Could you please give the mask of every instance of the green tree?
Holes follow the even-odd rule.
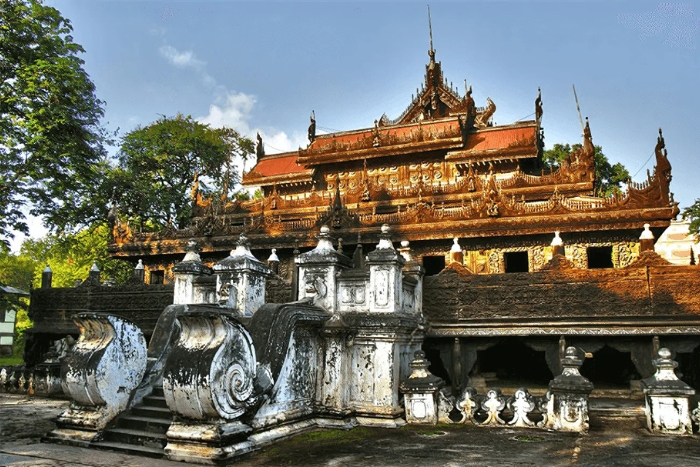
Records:
[[[205,196],[212,196],[224,199],[234,194],[239,175],[234,166],[236,159],[246,160],[254,151],[253,142],[229,128],[211,128],[207,125],[196,122],[192,117],[179,114],[172,118],[164,117],[145,127],[139,127],[122,138],[118,167],[114,168],[103,192],[111,190],[121,214],[137,220],[141,228],[157,230],[170,225],[184,229],[189,223],[192,210],[192,197],[198,192]]]
[[[27,292],[31,290],[34,272],[38,265],[36,261],[29,257],[24,255],[15,255],[5,248],[0,248],[0,283],[6,285],[14,287]],[[24,331],[32,326],[32,323],[28,317],[28,298],[11,295],[0,295],[0,312],[10,309],[16,310],[15,323],[15,346],[13,354],[15,358],[21,358],[24,348],[24,342],[23,337]]]
[[[601,146],[596,145],[594,156],[596,180],[594,186],[594,193],[601,196],[609,197],[614,194],[615,189],[621,190],[622,184],[627,182],[631,178],[627,169],[620,163],[611,164],[608,159],[604,154]],[[570,145],[557,143],[550,149],[543,152],[543,162],[545,166],[555,170],[560,166],[561,162],[583,146],[579,144]]]
[[[683,210],[682,214],[685,219],[690,220],[689,232],[697,236],[695,237],[700,236],[700,199],[696,199],[692,205],[687,207]]]
[[[90,195],[99,180],[99,162],[104,156],[104,134],[99,122],[103,114],[103,103],[95,96],[95,87],[84,70],[79,54],[85,52],[81,46],[73,42],[70,22],[61,16],[58,10],[44,5],[39,0],[3,0],[0,5],[0,241],[6,243],[15,231],[28,233],[24,212],[28,207],[30,214],[42,216],[49,227],[60,231],[89,223],[89,219],[78,219],[76,214],[95,211],[83,208],[95,200]]]
[[[109,257],[107,247],[109,230],[105,223],[91,228],[87,228],[75,234],[63,235],[50,235],[41,239],[28,239],[23,242],[19,256],[32,261],[38,266],[33,269],[33,287],[39,287],[41,283],[41,273],[48,263],[53,272],[52,287],[73,287],[77,281],[86,279],[91,266],[95,262],[101,271],[101,279],[113,278],[117,284],[123,284],[130,278],[133,272],[133,265],[125,261]]]

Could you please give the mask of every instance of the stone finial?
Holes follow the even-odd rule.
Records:
[[[563,242],[560,236],[560,232],[559,231],[555,231],[555,235],[551,243],[551,246],[563,246]]]
[[[237,242],[236,250],[232,250],[230,256],[233,257],[248,257],[254,259],[256,259],[250,250],[249,246],[250,244],[247,237],[244,233],[241,233]]]
[[[644,226],[644,230],[640,236],[640,252],[650,251],[654,251],[654,236],[650,229],[650,224],[646,223]]]
[[[403,240],[402,242],[401,240],[401,245],[398,249],[399,252],[407,262],[413,261],[412,260],[410,250],[409,241],[407,240]]]
[[[560,232],[559,231],[555,231],[555,235],[551,243],[553,256],[560,255],[564,256],[565,252],[564,251],[564,245],[562,240],[560,236]]]
[[[86,279],[80,286],[100,286],[100,271],[95,261],[93,263],[88,273],[87,281]]]
[[[320,229],[320,232],[318,236],[318,243],[314,250],[318,252],[325,251],[336,251],[332,243],[332,240],[330,234],[330,229],[327,225],[323,225]]]
[[[583,359],[580,352],[575,346],[570,346],[566,348],[564,356],[561,360],[561,364],[563,368],[562,374],[567,375],[580,375],[579,370],[583,363]]]
[[[453,238],[453,244],[450,250],[450,259],[452,263],[457,263],[461,265],[463,262],[463,255],[462,250],[457,237]]]
[[[380,240],[376,248],[377,250],[388,249],[394,249],[393,245],[391,241],[391,233],[390,235],[391,227],[387,224],[383,224],[381,227]]]
[[[133,274],[133,281],[140,284],[143,284],[145,280],[145,270],[142,259],[139,259],[137,264],[134,269]]]
[[[52,282],[52,271],[50,267],[47,262],[46,268],[43,270],[42,275],[41,284],[41,288],[51,288]]]
[[[189,239],[187,245],[187,251],[183,261],[201,261],[200,255],[199,255],[197,242],[193,239]]]
[[[276,253],[276,248],[273,248],[270,255],[267,260],[268,265],[274,274],[278,274],[279,270],[279,262],[280,262],[279,258]]]

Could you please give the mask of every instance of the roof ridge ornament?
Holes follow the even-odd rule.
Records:
[[[430,6],[428,5],[427,7],[428,11],[429,33],[429,37],[430,47],[428,53],[430,60],[430,61],[433,65],[435,61],[435,51],[433,47],[432,27],[430,11]]]

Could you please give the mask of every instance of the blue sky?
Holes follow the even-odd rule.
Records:
[[[64,0],[46,0],[74,24],[74,40],[85,47],[85,68],[96,85],[98,97],[106,102],[106,120],[110,129],[123,133],[156,120],[160,115],[189,114],[213,125],[229,124],[251,138],[260,130],[268,153],[305,146],[309,114],[314,109],[320,130],[330,131],[369,127],[385,112],[391,119],[401,114],[422,82],[428,55],[428,27],[426,3],[313,2],[293,3],[211,1],[187,2]],[[582,136],[572,90],[575,83],[583,116],[590,119],[593,138],[612,162],[622,162],[639,182],[653,166],[652,156],[659,126],[663,129],[673,173],[672,190],[683,208],[700,196],[697,139],[700,116],[700,8],[692,4],[661,4],[657,2],[431,2],[434,47],[447,79],[462,90],[466,79],[479,106],[489,97],[498,105],[494,120],[498,125],[531,118],[538,87],[542,88],[546,143],[577,143]]]

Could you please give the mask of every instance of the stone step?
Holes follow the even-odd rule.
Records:
[[[118,428],[127,428],[137,430],[141,430],[150,433],[166,433],[173,419],[158,418],[139,415],[131,413],[126,413],[119,417],[116,422]]]
[[[589,399],[589,411],[592,416],[619,417],[620,418],[632,418],[645,417],[645,413],[643,401],[630,399],[596,398]]]
[[[157,448],[153,447],[129,444],[115,441],[100,441],[91,443],[91,447],[107,450],[111,450],[140,456],[156,458],[160,458],[164,457],[164,449],[161,447]]]
[[[149,407],[158,407],[167,408],[167,404],[164,396],[154,395],[150,395],[145,397],[144,398],[142,404]]]
[[[172,412],[168,408],[142,405],[131,408],[131,413],[134,415],[150,417],[155,418],[160,418],[165,420],[172,421]]]
[[[107,428],[104,433],[103,442],[114,442],[121,443],[138,447],[144,447],[156,449],[163,449],[167,443],[167,438],[165,433],[157,433],[149,432],[139,429],[120,427]]]
[[[157,386],[153,388],[152,394],[153,396],[162,397],[164,396],[164,391],[162,387],[161,386]]]

